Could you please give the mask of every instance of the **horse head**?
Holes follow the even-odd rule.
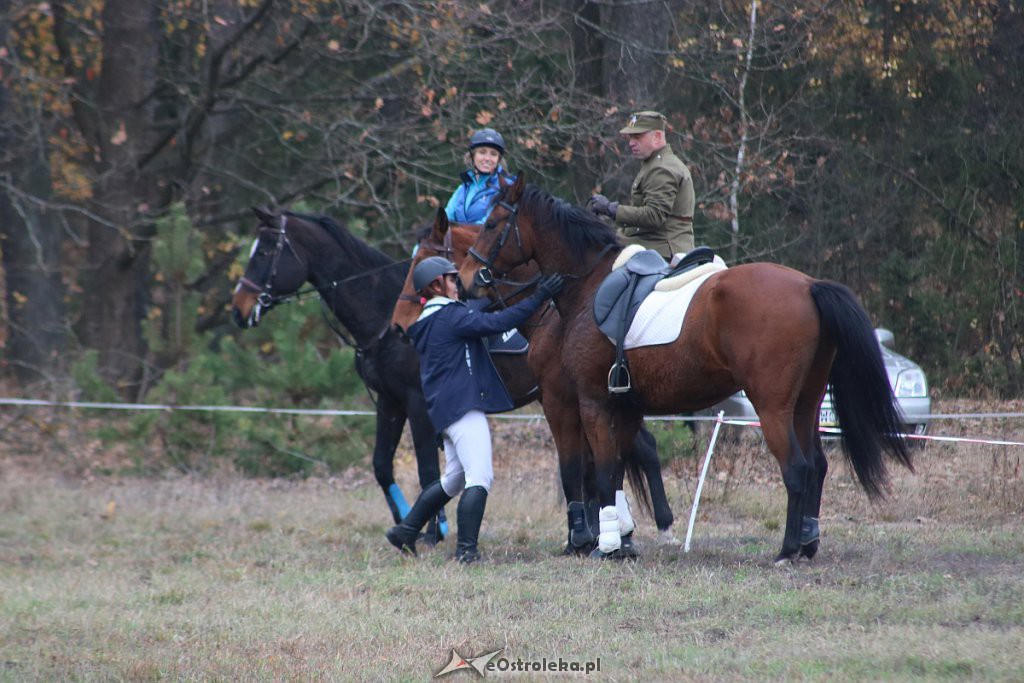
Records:
[[[289,235],[288,228],[295,219],[285,212],[276,213],[264,207],[254,207],[253,210],[260,222],[257,228],[257,235],[252,245],[247,266],[234,291],[232,298],[232,318],[236,325],[245,329],[257,326],[263,314],[298,290],[308,277],[308,258],[300,254]]]
[[[426,258],[433,256],[441,256],[453,261],[452,234],[449,230],[450,224],[445,210],[442,206],[437,211],[433,224],[419,228],[416,232],[417,242],[413,257],[400,294],[393,309],[391,320],[392,326],[400,331],[407,330],[417,319],[422,311],[423,303],[413,287],[413,271],[416,265]]]
[[[494,206],[475,242],[467,251],[468,257],[460,265],[460,278],[467,293],[472,296],[482,296],[494,285],[507,278],[512,270],[532,260],[534,252],[532,239],[520,230],[520,205],[526,185],[523,172],[511,183],[502,182],[502,189],[496,197]]]

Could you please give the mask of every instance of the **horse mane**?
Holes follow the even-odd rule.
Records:
[[[364,269],[369,269],[396,263],[393,259],[381,251],[356,237],[346,228],[337,223],[334,219],[326,215],[306,214],[284,210],[285,215],[319,225],[338,243],[350,261]]]
[[[618,246],[623,245],[614,227],[602,221],[589,211],[583,208],[556,197],[532,183],[527,183],[519,203],[520,211],[532,217],[535,224],[544,226],[544,230],[552,230],[559,234],[571,256],[582,259],[592,252],[600,250],[609,245]],[[501,199],[505,199],[507,188],[502,191]]]

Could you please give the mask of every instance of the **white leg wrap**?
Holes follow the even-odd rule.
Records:
[[[598,548],[601,552],[608,553],[618,550],[621,546],[621,539],[618,515],[615,506],[606,506],[601,509],[599,517],[600,523],[600,532],[598,540]]]
[[[635,524],[631,513],[629,504],[624,491],[620,490],[616,492],[615,503],[615,507],[618,515],[620,528],[620,534],[624,536],[632,532],[635,528]]]

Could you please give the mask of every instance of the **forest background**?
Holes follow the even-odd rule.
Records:
[[[877,324],[894,330],[899,350],[925,367],[934,395],[1009,398],[1024,394],[1024,3],[1013,0],[790,0],[778,2],[611,0],[398,0],[87,0],[40,2],[0,1],[0,290],[0,372],[26,396],[142,401],[319,403],[360,400],[350,351],[339,352],[315,305],[276,314],[275,326],[243,334],[230,324],[228,301],[255,232],[250,206],[263,205],[327,214],[398,260],[409,256],[414,226],[429,222],[454,187],[470,132],[487,125],[505,134],[510,169],[569,201],[584,202],[594,190],[624,200],[637,166],[616,134],[630,111],[658,108],[670,121],[669,141],[694,173],[697,242],[710,245],[732,262],[773,261],[849,285]],[[182,432],[162,416],[165,441]]]

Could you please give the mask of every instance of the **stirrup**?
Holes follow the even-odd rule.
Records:
[[[612,394],[626,393],[631,391],[631,379],[628,367],[625,363],[615,363],[610,369],[608,375],[608,392]],[[620,381],[624,377],[624,384]]]

